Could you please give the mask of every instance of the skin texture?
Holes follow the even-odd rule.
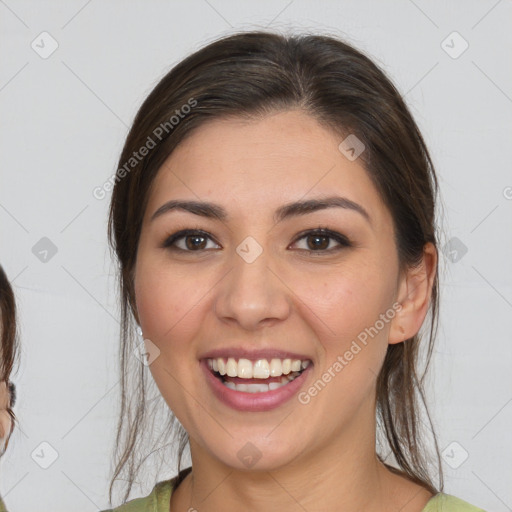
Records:
[[[11,429],[11,424],[12,420],[7,410],[8,409],[10,397],[8,387],[3,380],[0,384],[0,445],[3,446],[9,433]]]
[[[217,510],[299,510],[298,503],[307,510],[420,511],[431,496],[429,492],[386,469],[375,456],[375,382],[389,343],[399,343],[417,333],[427,311],[435,269],[436,250],[428,244],[420,267],[400,272],[392,217],[359,160],[349,161],[338,149],[341,138],[301,111],[285,111],[254,121],[236,119],[215,120],[200,127],[171,154],[155,179],[143,223],[135,271],[136,313],[144,334],[161,352],[149,367],[161,393],[190,436],[193,471],[171,497],[172,510],[186,510],[191,506],[202,512]],[[231,347],[288,349],[308,357],[314,364],[303,389],[307,389],[348,349],[354,339],[397,302],[402,304],[400,312],[305,406],[295,397],[274,410],[263,412],[238,412],[218,401],[206,384],[198,361],[210,349]],[[370,221],[356,211],[343,208],[329,208],[274,223],[273,212],[284,203],[340,195],[360,204],[369,214]],[[225,207],[229,217],[224,221],[204,218],[185,211],[171,211],[151,220],[154,211],[171,199],[210,201]],[[211,235],[202,251],[182,250],[162,247],[168,236],[184,228],[201,229]],[[324,227],[347,236],[353,246],[345,247],[328,237],[322,250],[307,252],[314,244],[314,237],[299,238],[305,231]],[[246,263],[235,250],[248,235],[254,238],[264,251],[253,263]],[[262,458],[248,471],[236,454],[248,441],[258,448]],[[185,238],[175,243],[185,250]]]

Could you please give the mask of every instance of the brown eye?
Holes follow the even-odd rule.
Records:
[[[348,238],[341,234],[324,228],[320,228],[315,230],[304,233],[297,239],[294,245],[298,245],[299,249],[307,251],[311,253],[315,252],[320,253],[328,253],[348,247],[352,246],[352,244],[348,239]],[[303,240],[306,240],[305,247],[300,247],[299,243]]]
[[[328,248],[330,241],[330,237],[323,235],[309,235],[306,237],[308,240],[308,248],[311,250],[324,250]]]
[[[166,239],[162,246],[172,250],[180,250],[186,252],[197,252],[221,247],[213,241],[210,235],[201,231],[189,229],[185,229],[173,234]]]
[[[187,249],[192,250],[200,249],[204,249],[206,245],[206,238],[202,236],[198,235],[189,235],[185,237]]]

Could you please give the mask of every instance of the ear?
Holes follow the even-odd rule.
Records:
[[[437,262],[438,255],[435,246],[429,242],[424,247],[422,259],[420,263],[415,267],[407,268],[400,277],[398,288],[397,302],[401,303],[401,308],[397,312],[391,323],[388,344],[394,344],[399,343],[411,338],[418,333],[427,313],[432,293],[433,284],[436,276]]]

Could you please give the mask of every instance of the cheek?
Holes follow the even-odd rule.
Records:
[[[395,291],[393,265],[383,268],[378,259],[364,258],[336,269],[332,269],[327,273],[295,281],[300,284],[297,295],[300,299],[297,303],[297,307],[301,308],[301,315],[314,330],[313,335],[322,345],[323,357],[320,362],[323,369],[330,368],[339,357],[343,358],[344,369],[342,373],[346,376],[350,375],[349,381],[353,384],[360,377],[368,378],[368,368],[377,374],[387,349],[387,337],[390,325],[391,314],[382,321],[380,316],[389,312],[393,303]],[[342,383],[346,378],[336,379]]]
[[[194,316],[195,305],[199,302],[202,295],[204,295],[197,279],[189,275],[181,275],[175,271],[166,270],[160,270],[158,264],[142,261],[137,267],[136,271],[135,286],[136,303],[142,330],[145,336],[158,345],[163,344],[171,337],[186,325],[188,320]]]
[[[393,300],[393,288],[391,280],[385,279],[378,268],[355,268],[350,271],[332,273],[329,279],[322,279],[301,288],[303,304],[301,314],[313,329],[313,335],[321,347],[317,379],[306,389],[301,398],[311,400],[311,406],[319,411],[331,410],[330,420],[326,421],[321,428],[327,431],[335,426],[336,422],[353,414],[365,400],[372,400],[375,392],[376,378],[380,370],[388,347],[387,334],[391,323],[380,320],[380,315],[390,310]],[[331,407],[333,403],[337,404],[336,408]]]
[[[188,406],[187,395],[183,393],[183,389],[191,389],[193,382],[190,370],[191,366],[196,363],[190,343],[201,323],[198,319],[198,310],[201,296],[204,296],[204,291],[199,289],[196,278],[186,275],[179,275],[175,270],[171,271],[167,268],[162,269],[157,262],[141,259],[136,269],[135,289],[137,309],[144,338],[148,339],[158,347],[159,355],[151,364],[149,369],[158,388],[171,410],[186,422]]]
[[[329,270],[328,275],[316,276],[306,279],[302,278],[302,282],[298,280],[298,297],[337,335],[342,335],[374,323],[377,318],[391,306],[394,295],[394,285],[390,270],[384,271],[378,265],[355,265],[337,270]]]

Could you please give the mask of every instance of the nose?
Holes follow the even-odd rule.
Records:
[[[256,260],[249,263],[235,253],[232,259],[232,269],[218,285],[214,306],[215,312],[218,318],[225,322],[236,324],[246,330],[253,330],[285,320],[289,316],[291,308],[290,291],[280,277],[279,273],[269,267],[269,261],[264,250]]]

